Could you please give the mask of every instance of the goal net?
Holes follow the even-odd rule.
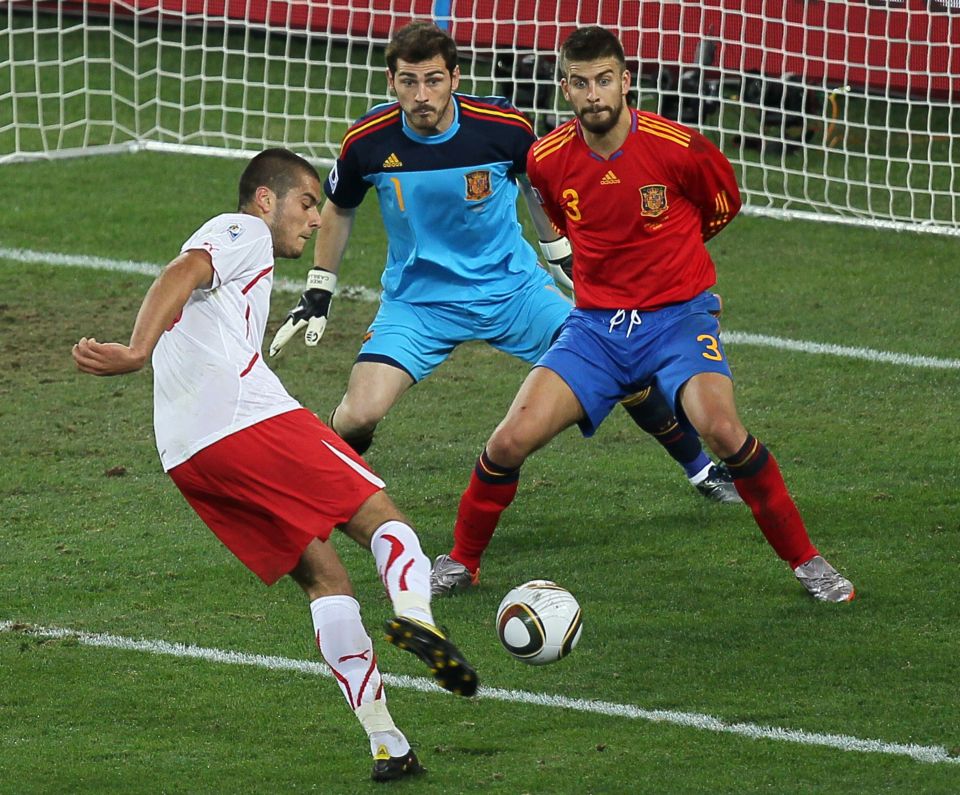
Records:
[[[286,146],[322,164],[334,160],[345,128],[372,105],[387,100],[382,50],[393,31],[413,18],[433,18],[449,30],[461,46],[462,92],[507,95],[532,118],[541,134],[570,116],[556,83],[556,52],[563,39],[578,25],[601,24],[621,36],[634,78],[634,103],[700,129],[719,144],[737,169],[747,212],[951,234],[960,230],[960,116],[960,0],[706,0],[699,2],[520,0],[298,0],[97,0],[46,2],[0,1],[0,163],[142,149],[245,157],[267,146]]]

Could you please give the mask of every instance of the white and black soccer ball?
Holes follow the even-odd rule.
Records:
[[[532,665],[542,665],[554,662],[568,655],[579,641],[582,627],[580,605],[569,591],[553,582],[545,580],[533,580],[511,589],[498,606],[496,624],[498,637],[509,653],[519,660]]]

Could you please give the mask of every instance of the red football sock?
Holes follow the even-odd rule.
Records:
[[[493,535],[502,512],[512,503],[518,487],[519,470],[509,470],[492,463],[484,450],[477,463],[468,487],[461,497],[454,532],[454,544],[450,557],[466,566],[473,573],[479,569],[481,558]]]
[[[775,458],[758,440],[748,434],[746,442],[738,453],[724,460],[730,469],[735,487],[745,503],[749,506],[760,529],[777,554],[794,569],[819,553],[812,543],[796,506],[788,492]]]

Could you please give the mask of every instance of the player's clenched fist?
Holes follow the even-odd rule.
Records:
[[[314,268],[308,272],[306,288],[296,307],[289,312],[283,324],[276,333],[269,348],[269,356],[276,356],[296,332],[306,328],[304,339],[307,346],[316,346],[325,331],[332,298],[336,287],[337,277],[335,273],[324,269]]]
[[[143,367],[145,362],[145,356],[126,345],[118,343],[100,343],[94,338],[87,338],[83,337],[72,349],[72,356],[79,370],[93,375],[104,376],[118,375],[137,371]]]

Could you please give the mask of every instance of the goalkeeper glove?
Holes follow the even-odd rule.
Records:
[[[572,291],[574,287],[572,280],[573,268],[573,257],[571,245],[566,237],[561,237],[551,242],[539,241],[540,249],[547,263],[546,270],[550,273],[557,285]]]
[[[306,288],[297,305],[288,314],[285,321],[275,334],[269,349],[270,357],[276,356],[293,335],[305,327],[304,341],[307,346],[315,346],[320,340],[326,328],[332,297],[336,287],[337,275],[325,269],[313,268],[308,273]]]

